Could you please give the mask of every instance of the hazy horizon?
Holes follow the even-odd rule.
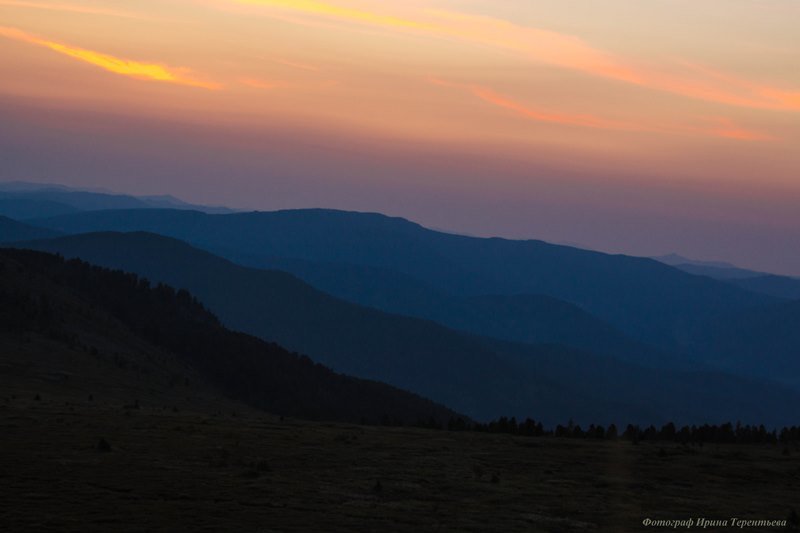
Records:
[[[81,190],[106,194],[117,194],[137,196],[171,196],[176,199],[211,207],[225,207],[241,212],[264,211],[273,211],[285,209],[330,209],[343,210],[367,213],[378,213],[390,216],[403,218],[432,230],[466,236],[487,238],[496,237],[518,240],[532,239],[545,241],[554,244],[573,247],[607,253],[621,253],[627,255],[656,258],[675,254],[691,261],[702,261],[712,263],[724,263],[740,268],[749,268],[742,264],[729,262],[713,257],[703,257],[683,254],[680,250],[670,250],[659,253],[648,254],[604,249],[576,241],[548,239],[534,234],[528,235],[522,234],[515,236],[496,233],[474,232],[463,229],[430,224],[402,213],[393,213],[369,209],[347,209],[322,205],[263,208],[256,207],[246,208],[238,205],[216,204],[200,200],[196,202],[190,201],[180,193],[152,192],[148,193],[114,190],[102,186],[90,187],[70,186],[66,184],[50,181],[0,180],[0,184],[16,182],[27,184],[38,184],[58,186],[65,186],[72,190]],[[764,270],[765,272],[792,276],[795,274]]]

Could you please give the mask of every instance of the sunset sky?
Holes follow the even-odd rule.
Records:
[[[472,234],[541,239],[644,256],[674,252],[700,259],[726,260],[747,267],[800,275],[800,4],[794,0],[449,0],[162,0],[156,1],[0,0],[0,179],[54,182],[140,194],[173,194],[187,200],[246,208],[333,207],[405,216],[431,227]]]

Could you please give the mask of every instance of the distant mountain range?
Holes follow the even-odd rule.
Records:
[[[616,328],[635,341],[671,351],[682,345],[692,324],[749,307],[774,303],[776,299],[704,277],[691,275],[650,259],[599,253],[537,241],[515,241],[496,238],[484,239],[436,232],[410,222],[381,215],[324,210],[300,210],[216,215],[174,210],[121,210],[79,213],[34,221],[39,226],[67,233],[98,231],[147,231],[177,238],[248,266],[271,267],[275,257],[320,264],[353,265],[394,272],[453,295],[467,297],[494,295],[544,295],[571,303]],[[367,282],[387,296],[396,291],[395,285],[374,278]],[[394,303],[389,302],[386,310],[395,310]]]
[[[59,185],[22,182],[0,182],[0,215],[21,220],[75,213],[79,212],[112,209],[139,209],[162,208],[194,210],[209,213],[233,213],[232,209],[191,204],[168,195],[158,196],[132,196],[99,191],[90,191],[74,189]]]
[[[718,261],[704,261],[687,258],[675,253],[671,253],[666,255],[653,257],[651,258],[671,266],[677,266],[688,265],[700,267],[705,267],[721,269],[737,269],[737,267],[731,263]],[[747,273],[751,271],[743,271]]]
[[[800,279],[794,277],[782,276],[740,268],[725,262],[712,262],[691,260],[676,254],[669,255],[653,258],[659,261],[689,273],[721,280],[753,292],[784,299],[800,299]]]
[[[800,399],[800,393],[768,382],[707,371],[656,370],[560,345],[507,343],[456,331],[426,320],[391,314],[336,299],[283,272],[245,268],[170,238],[144,233],[98,233],[65,237],[18,245],[78,257],[100,265],[127,270],[192,292],[230,327],[276,342],[346,374],[382,381],[433,399],[477,419],[494,418],[501,413],[533,417],[551,424],[571,418],[582,423],[636,421],[642,423],[675,419],[691,423],[732,418],[786,423],[793,415],[792,401]],[[747,395],[733,394],[746,389]]]
[[[656,260],[692,274],[705,276],[726,281],[744,279],[768,275],[766,273],[740,268],[726,262],[712,261],[702,261],[690,259],[674,253],[662,256],[652,258]]]

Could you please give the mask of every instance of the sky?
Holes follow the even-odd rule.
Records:
[[[616,253],[657,255],[675,252],[698,259],[728,261],[744,267],[800,276],[800,38],[800,1],[786,0],[410,0],[395,2],[371,0],[0,0],[0,179],[51,182],[140,194],[172,194],[190,201],[252,209],[322,207],[379,212],[409,218],[430,227],[474,235],[541,239]]]

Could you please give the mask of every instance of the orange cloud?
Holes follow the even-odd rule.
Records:
[[[533,121],[588,128],[621,131],[700,135],[750,141],[772,139],[769,135],[745,129],[734,124],[730,119],[722,118],[711,119],[713,126],[702,126],[671,124],[637,123],[617,121],[587,114],[576,114],[558,113],[547,110],[533,108],[498,93],[492,89],[476,85],[470,85],[448,82],[438,79],[428,80],[435,85],[457,88],[466,91],[485,102],[511,112],[520,117]]]
[[[695,91],[699,93],[706,93],[734,105],[759,108],[774,109],[800,110],[800,91],[788,91],[761,85],[739,77],[703,66],[684,61],[680,65],[702,77],[689,86],[684,85],[683,89],[687,91]],[[719,94],[719,84],[724,86],[728,92]],[[680,80],[672,80],[665,81],[665,83],[682,84]]]
[[[734,106],[773,110],[800,111],[800,93],[742,80],[730,83],[731,76],[716,74],[694,68],[680,68],[681,64],[659,67],[638,64],[591,46],[579,38],[547,30],[522,26],[498,18],[431,9],[418,11],[416,18],[402,18],[314,0],[229,0],[237,4],[257,6],[392,29],[419,32],[436,37],[457,39],[508,51],[539,62],[650,89],[676,94],[685,97]]]
[[[710,134],[725,138],[740,140],[755,141],[772,139],[772,137],[766,134],[745,129],[733,123],[730,119],[724,118],[718,118],[711,120],[717,124],[707,130]]]
[[[727,74],[686,62],[679,62],[671,68],[679,67],[682,72],[672,72],[647,66],[636,65],[606,52],[593,48],[578,38],[540,29],[524,27],[505,21],[489,17],[468,15],[441,11],[427,11],[432,14],[452,23],[441,28],[443,33],[518,53],[537,61],[647,88],[676,94],[686,97],[734,106],[764,109],[800,111],[800,92],[791,92],[755,83]]]
[[[547,122],[591,128],[614,130],[639,131],[644,130],[641,126],[608,120],[591,115],[575,115],[554,113],[530,108],[497,93],[490,89],[476,86],[471,88],[472,93],[484,101],[496,106],[512,111],[518,115],[541,122]]]
[[[515,52],[535,60],[552,65],[591,73],[597,75],[631,83],[642,83],[641,74],[631,67],[622,63],[611,55],[590,46],[577,37],[547,30],[522,26],[503,20],[485,16],[478,16],[439,10],[424,11],[438,21],[437,30],[440,34]]]
[[[99,67],[113,73],[144,80],[158,81],[209,89],[219,89],[219,84],[198,80],[192,77],[189,69],[170,67],[158,64],[141,62],[119,58],[109,55],[85,49],[73,47],[60,43],[40,38],[15,28],[5,27],[0,26],[0,36],[44,47],[73,58]]]

